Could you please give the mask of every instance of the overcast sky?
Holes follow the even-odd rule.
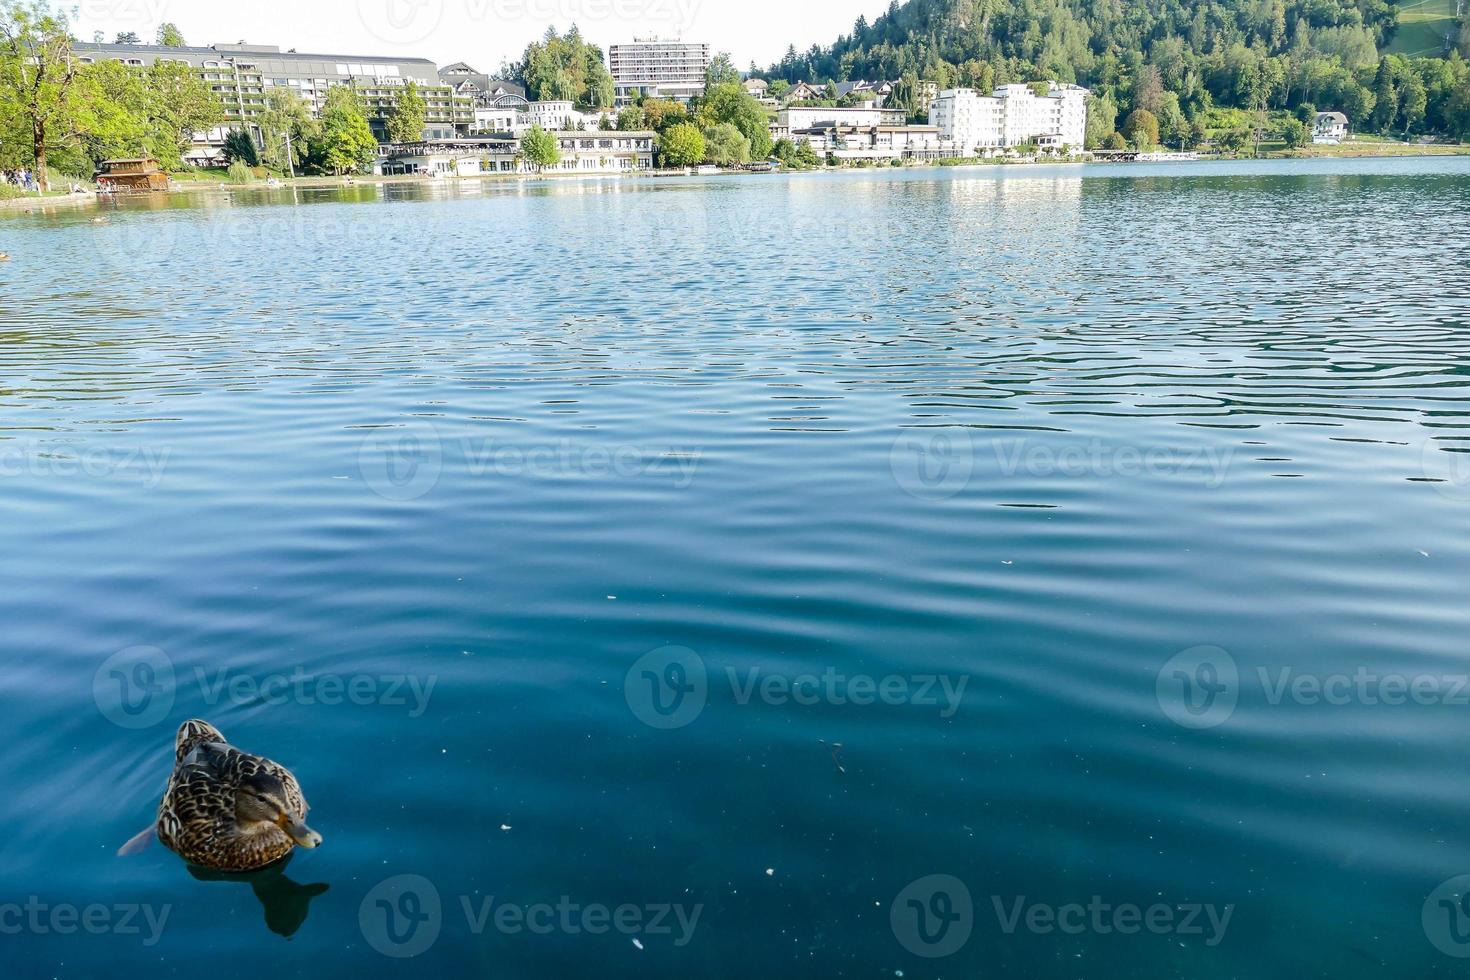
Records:
[[[551,24],[563,30],[575,21],[585,37],[602,46],[650,35],[706,41],[717,51],[728,51],[742,71],[753,59],[763,67],[780,57],[790,42],[802,50],[814,43],[828,44],[840,33],[847,33],[860,13],[871,21],[888,7],[888,0],[52,0],[73,13],[74,31],[84,41],[100,30],[110,42],[118,32],[133,31],[150,42],[160,21],[176,22],[190,44],[250,42],[315,53],[412,55],[430,58],[441,65],[463,60],[483,71],[494,72],[504,58],[515,58]]]

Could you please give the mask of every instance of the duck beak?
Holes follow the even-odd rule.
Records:
[[[281,824],[282,828],[297,845],[306,848],[314,848],[320,845],[323,840],[321,835],[307,826],[304,822],[284,816]]]

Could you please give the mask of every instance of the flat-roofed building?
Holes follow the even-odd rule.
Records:
[[[988,96],[971,89],[962,88],[941,90],[930,105],[929,122],[939,128],[943,139],[956,145],[963,155],[1008,149],[1045,139],[1048,146],[1081,149],[1085,142],[1087,88],[1052,81],[1038,84],[1010,84],[998,87]],[[1046,86],[1041,94],[1035,89]]]
[[[73,44],[73,55],[81,64],[112,60],[143,69],[160,61],[187,64],[208,83],[225,108],[226,124],[210,132],[195,135],[195,148],[187,157],[193,162],[217,162],[227,132],[244,128],[260,143],[258,119],[266,109],[266,93],[272,89],[287,89],[298,94],[314,116],[320,113],[330,88],[347,85],[357,91],[377,137],[386,137],[386,118],[410,80],[417,84],[426,104],[426,139],[451,138],[470,129],[474,122],[474,100],[441,79],[435,63],[427,59],[376,56],[299,53],[270,45],[222,44],[209,47],[81,43]]]
[[[613,78],[616,104],[620,106],[629,104],[641,95],[684,102],[702,95],[705,89],[707,72],[711,61],[710,45],[703,43],[648,38],[628,43],[611,45],[608,50],[607,66]]]
[[[770,128],[772,140],[787,139],[798,140],[802,132],[820,128],[844,127],[853,128],[864,128],[885,125],[884,111],[876,106],[858,107],[807,107],[789,106],[777,112],[775,121]]]
[[[562,156],[559,163],[541,170],[529,163],[520,153],[520,140],[514,137],[488,136],[381,145],[374,172],[385,175],[416,175],[432,177],[471,177],[498,174],[532,174],[605,176],[652,170],[655,135],[652,131],[565,131],[554,133]]]

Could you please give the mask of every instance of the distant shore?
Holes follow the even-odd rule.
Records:
[[[356,186],[420,185],[440,181],[467,183],[579,180],[591,178],[621,179],[625,177],[649,178],[690,176],[683,170],[664,170],[625,174],[485,174],[463,177],[428,178],[420,175],[284,178],[272,183],[231,184],[217,180],[175,179],[168,194],[230,194],[249,191],[335,189]],[[1201,155],[1197,161],[1178,161],[1192,163],[1217,162],[1232,160],[1350,159],[1355,158],[1404,158],[1470,155],[1470,144],[1410,144],[1393,142],[1357,141],[1336,145],[1312,145],[1295,149],[1265,148],[1260,157]],[[777,171],[795,173],[809,173],[869,170],[877,172],[893,169],[948,169],[989,166],[1084,165],[1109,162],[1092,160],[1045,160],[1029,161],[976,159],[947,165],[934,162],[904,164],[903,168],[881,167],[820,167],[807,171]],[[91,193],[23,197],[0,201],[0,212],[31,212],[91,207],[110,199]],[[721,174],[735,174],[741,171],[728,170]]]

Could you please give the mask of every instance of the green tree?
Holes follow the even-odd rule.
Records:
[[[796,163],[804,169],[810,169],[819,165],[820,161],[815,151],[809,142],[803,140],[796,145]]]
[[[136,32],[128,31],[126,32],[121,32],[115,35],[114,44],[121,44],[136,45],[142,43],[139,36]]]
[[[264,146],[263,159],[268,165],[282,172],[307,168],[308,158],[313,142],[320,142],[320,125],[298,93],[288,88],[271,87],[265,94],[266,108],[257,120]]]
[[[751,158],[750,141],[734,125],[727,123],[720,123],[703,131],[706,143],[705,160],[710,163],[723,166],[735,165],[748,162]]]
[[[49,156],[55,150],[78,144],[83,134],[80,123],[86,109],[82,88],[78,83],[79,65],[73,58],[69,26],[63,14],[53,14],[45,0],[0,0],[0,127],[7,133],[18,134],[30,148],[29,161],[42,188],[49,189]]]
[[[1374,83],[1375,107],[1370,118],[1371,124],[1380,132],[1388,132],[1393,126],[1398,114],[1398,99],[1395,66],[1387,56],[1380,60]]]
[[[114,60],[104,60],[79,70],[77,79],[80,107],[73,119],[80,136],[78,150],[86,157],[86,161],[62,159],[65,169],[89,169],[98,162],[112,158],[140,156],[150,152],[148,145],[149,120],[144,109],[147,99],[142,71]]]
[[[248,167],[255,167],[259,165],[259,153],[254,141],[248,133],[242,129],[233,129],[226,136],[222,150],[223,155],[227,163],[241,162]]]
[[[721,52],[715,55],[706,71],[706,86],[711,86],[723,84],[739,84],[740,76],[728,53]]]
[[[390,142],[402,144],[420,141],[423,137],[427,118],[427,104],[416,83],[411,79],[398,95],[386,119],[386,129]]]
[[[1296,118],[1289,118],[1282,124],[1282,138],[1288,148],[1298,148],[1307,144],[1311,137],[1311,131],[1307,124]]]
[[[1425,116],[1427,105],[1427,89],[1419,75],[1413,72],[1406,72],[1398,90],[1399,102],[1399,110],[1405,137],[1409,135],[1410,129],[1418,124]]]
[[[529,44],[520,63],[512,67],[512,76],[526,87],[529,98],[534,101],[572,101],[584,109],[611,108],[614,100],[613,79],[604,64],[600,48],[583,40],[577,28],[573,26],[565,35],[558,34],[555,28],[549,28],[541,41]]]
[[[670,127],[660,138],[659,143],[662,156],[666,165],[674,167],[686,167],[701,163],[706,158],[706,140],[702,132],[695,126],[689,123],[680,123]]]
[[[692,109],[705,129],[724,123],[732,124],[749,142],[749,153],[752,158],[763,159],[770,153],[772,146],[769,130],[769,117],[764,107],[738,84],[726,83],[710,86]]]
[[[1127,116],[1120,131],[1138,149],[1148,149],[1158,144],[1160,132],[1158,119],[1146,109],[1136,109]]]
[[[1128,141],[1119,133],[1115,131],[1110,133],[1104,142],[1105,148],[1109,150],[1124,150],[1128,149]]]
[[[688,113],[684,106],[671,100],[648,99],[643,102],[642,110],[647,126],[658,133],[662,133],[671,126],[687,121]]]
[[[156,35],[156,43],[161,46],[172,47],[185,47],[187,43],[182,33],[173,22],[165,22],[158,27]]]
[[[186,153],[192,148],[194,134],[216,127],[225,120],[224,107],[206,82],[188,65],[167,61],[159,61],[145,69],[146,115],[148,122],[148,144],[151,153],[170,169],[177,167]]]
[[[355,92],[346,86],[336,86],[329,89],[321,115],[320,135],[313,145],[311,155],[321,169],[334,174],[364,171],[371,165],[376,153],[377,144],[365,113]]]
[[[1088,98],[1084,146],[1090,149],[1102,146],[1108,135],[1115,131],[1117,119],[1117,106],[1109,93],[1105,92],[1100,96],[1091,94]]]
[[[643,109],[633,106],[629,106],[618,111],[616,128],[621,131],[634,131],[642,129],[644,125]]]
[[[558,164],[561,159],[559,143],[555,136],[536,125],[521,137],[521,152],[525,159],[540,171]]]
[[[1238,155],[1251,141],[1251,133],[1247,128],[1237,127],[1224,131],[1217,135],[1215,142],[1223,152]]]

